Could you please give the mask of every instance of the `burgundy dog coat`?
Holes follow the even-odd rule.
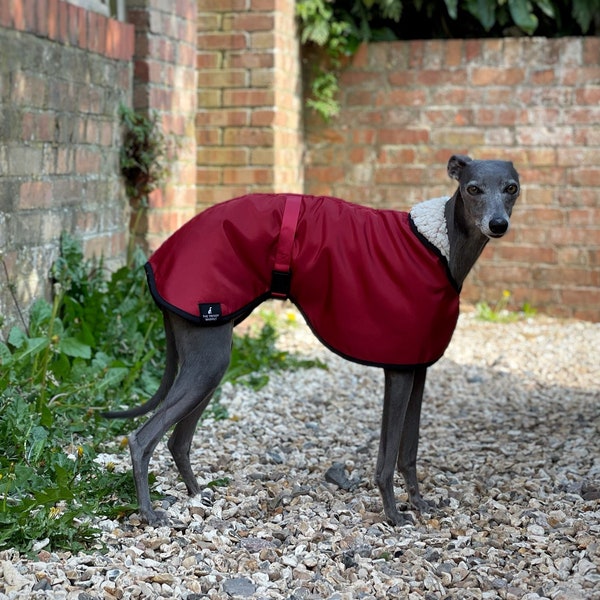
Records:
[[[368,208],[335,198],[296,195],[252,194],[210,207],[180,228],[153,253],[146,266],[150,290],[158,305],[199,325],[217,325],[232,320],[239,322],[259,304],[270,297],[289,298],[300,310],[314,333],[327,347],[344,357],[363,364],[395,368],[429,365],[441,357],[449,343],[457,321],[459,309],[459,290],[450,277],[446,258],[420,234],[408,213]]]

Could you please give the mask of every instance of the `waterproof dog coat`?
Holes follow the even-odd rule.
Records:
[[[368,365],[398,368],[432,364],[442,356],[454,332],[459,310],[459,290],[449,274],[446,251],[428,241],[418,220],[405,212],[372,209],[335,198],[298,195],[252,194],[213,206],[196,216],[178,230],[154,252],[145,267],[151,292],[158,305],[199,325],[218,325],[231,320],[241,322],[258,304],[271,297],[288,298],[298,307],[316,336],[329,348],[345,358]]]

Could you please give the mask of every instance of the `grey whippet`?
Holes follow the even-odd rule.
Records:
[[[190,463],[190,448],[197,423],[229,365],[234,320],[200,327],[167,302],[162,302],[167,344],[166,367],[158,391],[144,405],[129,410],[106,413],[108,417],[128,418],[135,417],[156,409],[153,415],[128,438],[141,517],[151,524],[162,522],[164,516],[152,508],[148,483],[149,462],[159,440],[174,425],[168,447],[190,495],[196,495],[200,489]],[[447,170],[450,177],[456,179],[459,185],[453,196],[426,201],[416,205],[410,213],[418,235],[435,249],[458,292],[467,275],[490,238],[501,238],[508,230],[511,213],[520,191],[519,177],[511,162],[496,160],[473,160],[467,156],[455,155],[449,159]],[[416,469],[421,407],[427,368],[432,361],[420,363],[404,365],[400,369],[384,363],[385,383],[384,404],[375,479],[381,494],[386,518],[393,524],[401,525],[413,519],[398,510],[394,493],[393,478],[396,467],[404,478],[410,504],[416,510],[425,512],[433,508],[420,494]],[[220,304],[204,304],[204,319],[212,318],[213,308],[220,311]],[[417,302],[425,302],[424,298],[417,298]],[[244,261],[244,256],[238,256],[239,261]]]

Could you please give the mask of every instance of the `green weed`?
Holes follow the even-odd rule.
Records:
[[[101,262],[84,260],[79,243],[67,235],[62,237],[60,258],[53,267],[54,295],[52,302],[37,300],[30,311],[28,323],[10,330],[4,341],[0,341],[0,441],[3,451],[0,455],[0,547],[30,552],[40,543],[51,549],[79,550],[96,540],[99,532],[94,525],[94,516],[119,517],[136,509],[136,496],[131,473],[116,473],[113,465],[104,465],[95,460],[101,451],[118,452],[116,438],[137,425],[129,421],[110,421],[99,416],[108,406],[141,404],[158,386],[164,365],[165,343],[161,315],[147,291],[142,266],[145,258],[141,252],[134,253],[132,264],[108,275]],[[268,370],[312,366],[315,362],[299,360],[276,348],[276,328],[268,322],[259,332],[235,338],[231,367],[225,379],[258,387],[268,382]],[[213,418],[228,419],[227,412],[216,397],[210,412]]]
[[[534,316],[537,311],[529,303],[525,303],[522,307],[520,311],[511,311],[508,308],[510,302],[511,294],[509,290],[504,290],[500,299],[492,305],[486,302],[480,302],[475,305],[476,313],[478,319],[490,322],[506,323],[516,321],[525,318]]]

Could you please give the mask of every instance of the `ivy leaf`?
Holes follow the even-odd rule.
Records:
[[[488,0],[467,0],[465,6],[466,10],[476,17],[486,31],[490,31],[496,22],[496,17],[495,13],[496,3]]]
[[[445,0],[445,3],[449,16],[454,20],[458,19],[457,18],[458,0]]]
[[[551,0],[535,0],[536,6],[548,17],[555,20],[556,16],[555,7]],[[574,4],[577,4],[577,0],[575,0]],[[600,10],[600,2],[598,5]]]
[[[572,15],[584,34],[587,33],[590,27],[593,17],[600,12],[600,0],[573,0]]]
[[[528,0],[508,0],[508,5],[511,16],[514,22],[521,30],[530,35],[534,33],[538,25],[538,19],[536,15],[531,12],[532,6]]]

